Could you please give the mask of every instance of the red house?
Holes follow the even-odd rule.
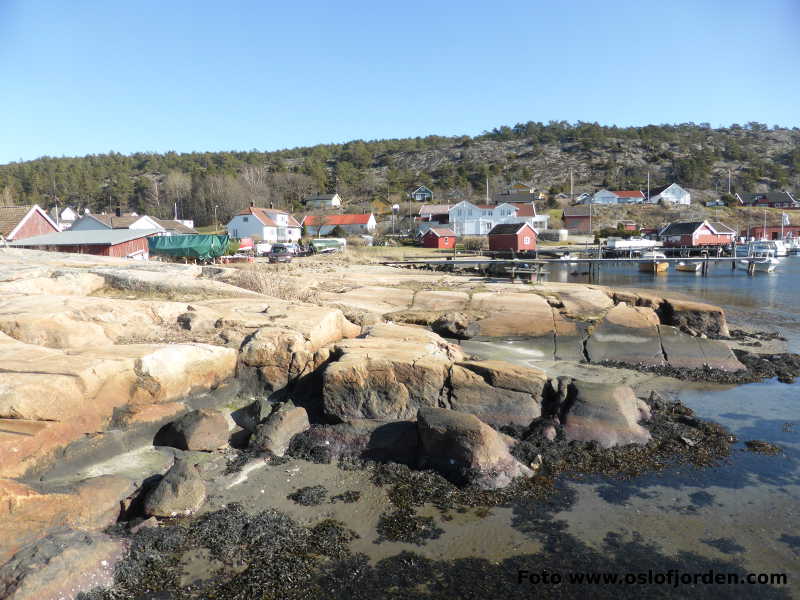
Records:
[[[123,258],[142,259],[147,260],[149,256],[149,250],[148,237],[159,234],[157,230],[140,230],[119,229],[115,230],[70,230],[62,232],[35,236],[10,243],[12,247],[31,248],[48,251],[96,255]]]
[[[422,246],[428,248],[454,248],[456,241],[456,233],[448,228],[431,228],[422,236]]]
[[[536,249],[537,239],[536,231],[527,223],[496,224],[488,234],[489,244],[490,250],[512,250],[516,252],[522,252]]]
[[[664,247],[686,247],[719,246],[729,245],[733,242],[736,232],[732,229],[719,222],[701,221],[703,222],[678,222],[667,225],[659,234]]]
[[[0,237],[10,242],[34,236],[57,232],[61,231],[53,221],[39,206],[0,206]]]
[[[586,234],[590,233],[590,215],[591,205],[577,205],[564,208],[562,218],[565,227],[570,233],[579,234]]]
[[[765,228],[762,226],[754,226],[750,231],[750,236],[756,239],[761,239],[776,240],[784,238],[800,238],[800,225],[785,225],[782,227],[779,225],[770,225]]]

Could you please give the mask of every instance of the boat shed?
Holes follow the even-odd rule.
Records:
[[[507,250],[512,250],[516,252],[532,251],[536,249],[537,239],[536,231],[527,223],[507,223],[495,225],[488,234],[489,244],[489,248],[494,251]]]
[[[159,234],[159,230],[101,229],[103,230],[85,230],[75,231],[71,230],[55,233],[36,236],[13,242],[9,246],[25,248],[32,248],[49,251],[74,253],[147,260],[149,256],[148,238]]]
[[[732,243],[736,234],[735,230],[719,222],[699,221],[701,222],[672,222],[659,232],[658,236],[664,247],[691,247],[714,246],[724,246]]]
[[[452,229],[446,228],[440,228],[432,227],[426,232],[422,238],[422,246],[428,248],[442,248],[451,249],[455,247],[456,239],[457,238],[456,234]]]

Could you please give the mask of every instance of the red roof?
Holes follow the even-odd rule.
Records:
[[[535,208],[533,203],[509,203],[517,208],[517,217],[532,217],[536,216]]]
[[[277,227],[278,226],[274,219],[275,215],[282,214],[287,215],[287,222],[288,226],[296,227],[300,227],[300,223],[290,214],[285,211],[255,207],[249,207],[236,214],[236,216],[247,215],[251,215],[257,218],[265,226]]]
[[[644,194],[640,191],[612,191],[612,193],[618,197],[631,198],[637,198],[639,197],[644,198]]]
[[[347,214],[327,215],[323,217],[324,220],[324,224],[337,226],[338,225],[366,225],[372,216],[372,212],[367,214]],[[317,221],[317,216],[309,215],[304,218],[304,224],[307,225],[314,226]]]
[[[424,234],[427,235],[430,233],[432,233],[438,237],[457,237],[457,235],[452,229],[446,228],[431,228]]]

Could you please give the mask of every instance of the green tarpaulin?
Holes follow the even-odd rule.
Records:
[[[207,260],[220,257],[225,254],[229,243],[229,235],[177,235],[173,236],[162,236],[152,237],[148,239],[150,253]]]

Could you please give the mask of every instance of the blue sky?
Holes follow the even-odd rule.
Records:
[[[186,1],[0,0],[0,163],[46,155],[78,155],[107,152],[273,149],[351,140],[429,135],[476,134],[500,125],[526,121],[581,120],[620,125],[695,121],[720,125],[756,121],[797,127],[800,111],[800,0],[544,1],[457,1],[350,2]]]

